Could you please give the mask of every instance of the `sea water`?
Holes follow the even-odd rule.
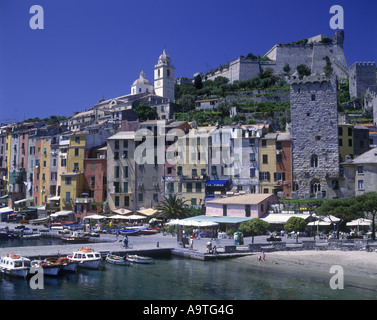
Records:
[[[154,259],[154,263],[147,265],[135,264],[128,266],[111,265],[103,261],[99,270],[89,270],[81,269],[73,274],[64,274],[56,278],[44,277],[43,289],[32,289],[28,280],[11,278],[4,276],[0,277],[0,300],[7,300],[150,300],[283,300],[315,300],[334,299],[338,300],[347,299],[376,299],[377,291],[354,286],[345,285],[344,289],[335,290],[330,288],[329,280],[302,275],[297,275],[286,272],[272,272],[251,266],[245,260],[237,259],[213,261],[201,261],[176,257],[171,258]]]

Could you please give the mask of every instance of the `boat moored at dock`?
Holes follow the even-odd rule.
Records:
[[[126,256],[118,256],[114,254],[110,254],[110,252],[106,257],[106,261],[109,263],[119,265],[130,265],[130,261],[128,261]]]
[[[50,262],[46,260],[32,260],[31,263],[31,267],[37,268],[39,267],[43,269],[43,274],[49,276],[58,276],[58,275],[60,272],[60,266],[57,264]]]
[[[6,256],[1,257],[0,260],[0,273],[12,276],[26,278],[29,274],[30,269],[31,265],[31,260],[27,258],[14,254],[6,254]]]
[[[81,248],[75,252],[71,255],[68,255],[68,258],[70,261],[78,263],[78,266],[82,268],[97,269],[98,269],[99,265],[101,261],[101,255],[99,252],[95,252],[93,249],[89,248]]]

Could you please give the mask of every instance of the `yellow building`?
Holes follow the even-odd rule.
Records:
[[[83,191],[84,185],[83,173],[85,153],[85,141],[86,133],[78,133],[69,137],[69,145],[67,149],[66,172],[61,174],[60,196],[61,194],[60,203],[60,210],[74,210],[75,206],[75,202],[76,198],[80,196]]]
[[[40,180],[40,193],[39,202],[35,205],[45,205],[49,196],[50,192],[49,188],[50,182],[50,165],[51,143],[51,138],[47,137],[41,139],[40,165],[40,170],[39,174]]]
[[[260,189],[260,193],[273,193],[276,185],[275,177],[276,171],[276,143],[277,133],[267,133],[264,137],[260,139],[259,152],[259,171]]]
[[[342,162],[346,161],[347,157],[354,158],[354,151],[353,130],[353,125],[349,124],[339,124],[338,126],[339,148],[340,162]]]
[[[178,184],[178,195],[182,197],[182,199],[187,200],[189,205],[196,206],[204,204],[205,194],[205,184],[209,177],[208,168],[208,141],[209,133],[215,129],[215,127],[200,127],[197,129],[191,129],[189,134],[185,135],[184,139],[181,138],[178,142],[177,174]]]

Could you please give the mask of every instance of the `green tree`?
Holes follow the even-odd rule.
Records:
[[[345,221],[350,221],[362,217],[363,215],[360,204],[356,199],[356,197],[348,197],[350,198],[334,199],[327,200],[321,204],[315,211],[317,215],[331,218],[331,216],[335,216],[336,218],[341,219],[336,223],[337,229],[337,239],[339,239],[339,226]]]
[[[287,74],[289,74],[291,70],[291,69],[288,63],[284,65],[286,66],[283,67],[283,71]]]
[[[185,94],[178,100],[178,104],[182,106],[183,107],[183,111],[186,112],[191,110],[195,108],[195,95],[189,94]]]
[[[255,234],[257,234],[261,232],[263,232],[263,233],[267,231],[270,225],[269,223],[259,218],[256,218],[249,220],[240,224],[239,229],[242,233],[247,234],[251,234],[252,236],[252,243],[254,243],[254,238]]]
[[[156,208],[158,211],[160,216],[165,218],[168,219],[180,219],[185,218],[190,216],[190,210],[188,207],[188,200],[183,200],[176,195],[174,194],[175,195],[170,195],[167,197],[162,201],[157,204]]]
[[[358,202],[360,211],[366,213],[366,218],[370,218],[367,215],[372,216],[372,234],[371,236],[374,241],[376,239],[375,230],[375,219],[377,212],[377,193],[375,192],[369,192],[355,197],[357,202]]]
[[[326,64],[323,69],[326,76],[326,77],[330,77],[333,73],[333,70],[330,59],[327,55],[324,59],[326,60]]]
[[[301,64],[297,66],[296,69],[299,75],[300,80],[301,79],[305,76],[309,76],[311,75],[311,71],[305,64]]]
[[[135,108],[135,112],[138,114],[141,121],[152,120],[154,120],[158,118],[158,114],[156,109],[150,106],[142,104],[140,104]]]
[[[297,233],[297,231],[304,231],[307,225],[306,221],[302,218],[298,217],[290,217],[284,227],[285,230],[289,232],[294,231]],[[296,242],[298,242],[298,235],[296,238]]]

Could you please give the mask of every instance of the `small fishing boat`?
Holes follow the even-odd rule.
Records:
[[[47,262],[52,264],[56,264],[60,266],[60,270],[63,272],[73,272],[77,271],[78,265],[77,263],[73,262],[66,257],[61,257],[57,258],[46,258]]]
[[[31,265],[31,260],[25,257],[22,257],[18,255],[14,254],[6,254],[6,256],[1,257],[0,260],[0,273],[12,276],[26,278],[29,274],[30,269]]]
[[[62,241],[72,243],[84,243],[88,242],[90,238],[89,234],[84,233],[82,232],[74,231],[72,232],[68,231],[64,231],[62,237],[61,236]]]
[[[130,261],[128,261],[126,257],[114,255],[115,254],[108,254],[106,257],[106,261],[109,263],[119,265],[130,265]]]
[[[31,267],[37,268],[40,267],[43,269],[43,274],[47,276],[56,276],[59,274],[60,270],[60,266],[57,264],[50,262],[46,260],[32,260],[31,263]]]
[[[143,235],[147,235],[154,234],[158,233],[158,230],[154,228],[143,227],[139,229],[139,233]]]
[[[140,233],[138,229],[132,229],[127,228],[119,230],[120,234],[123,235],[132,236],[136,236],[140,234]]]
[[[95,252],[93,249],[89,248],[81,248],[75,252],[71,255],[67,256],[70,261],[78,263],[78,266],[84,268],[94,269],[98,269],[99,265],[101,261],[101,255],[99,252]]]
[[[23,239],[27,240],[32,239],[38,239],[42,236],[40,235],[42,234],[38,233],[33,234],[35,233],[31,234],[21,234],[20,238]]]
[[[142,256],[136,255],[127,255],[127,260],[133,263],[148,264],[152,263],[153,261],[153,259],[149,257]]]

